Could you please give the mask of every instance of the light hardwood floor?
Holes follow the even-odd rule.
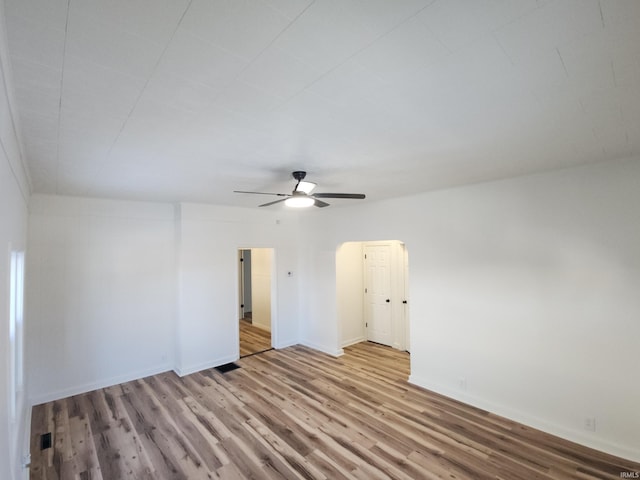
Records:
[[[240,356],[242,357],[264,351],[271,349],[271,333],[265,330],[252,325],[250,320],[246,319],[241,319],[239,328],[240,348]]]
[[[180,378],[171,372],[33,407],[31,479],[258,479],[502,479],[506,480],[622,478],[619,473],[640,471],[640,465],[588,449],[407,384],[408,354],[374,344],[364,343],[348,347],[344,356],[337,359],[299,345],[248,357],[237,362],[241,368],[222,374],[213,369]],[[44,432],[53,432],[53,448],[39,451],[39,438]]]

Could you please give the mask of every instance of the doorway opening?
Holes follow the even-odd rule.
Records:
[[[336,253],[336,268],[337,302],[341,336],[341,348],[363,341],[370,341],[405,351],[410,351],[408,268],[408,253],[404,243],[396,240],[387,241],[347,242],[339,246]]]
[[[259,353],[272,349],[272,276],[273,248],[246,248],[238,250],[239,277],[239,354],[240,358]]]

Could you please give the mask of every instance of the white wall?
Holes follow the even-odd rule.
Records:
[[[175,367],[182,374],[238,359],[237,248],[274,248],[275,283],[272,299],[274,346],[280,347],[299,342],[340,355],[343,337],[338,315],[336,248],[345,241],[402,238],[410,253],[412,382],[574,440],[638,460],[640,386],[635,382],[640,311],[640,160],[590,166],[455,189],[354,207],[293,213],[183,204],[175,217],[172,205],[41,196],[32,197],[28,256],[27,321],[29,386],[34,399],[42,401]],[[24,242],[23,207],[4,211],[2,241]],[[20,198],[19,182],[10,180],[4,166],[2,195],[9,197],[3,208]],[[596,417],[597,432],[583,430],[584,417]]]
[[[271,332],[271,297],[272,291],[271,287],[272,265],[272,249],[266,248],[255,248],[251,250],[251,270],[252,324],[257,327]]]
[[[171,369],[173,364],[176,299],[176,275],[174,206],[162,204],[35,195],[31,198],[30,215],[29,255],[27,264],[28,352],[29,385],[34,404]]]
[[[297,236],[296,217],[278,213],[190,204],[176,206],[165,204],[33,195],[30,207],[27,305],[30,322],[27,329],[29,382],[32,401],[38,403],[172,369],[182,374],[221,364],[239,358],[237,249],[260,246],[274,248],[276,285],[272,290],[271,313],[277,320],[274,330],[274,346],[281,347],[298,342]],[[296,272],[292,278],[287,276],[288,271]]]
[[[12,114],[12,91],[6,44],[4,16],[4,4],[0,1],[0,479],[21,479],[26,472],[22,470],[22,456],[27,450],[24,446],[28,441],[28,411],[25,394],[17,406],[15,420],[9,417],[9,398],[11,390],[9,370],[11,350],[9,336],[10,250],[22,251],[26,250],[27,236],[28,200],[30,192],[28,175],[24,168],[16,128],[16,119]]]
[[[341,345],[341,325],[337,322],[338,307],[337,303],[336,266],[336,249],[342,241],[338,240],[334,241],[325,239],[336,232],[328,231],[315,238],[313,232],[320,231],[322,227],[315,221],[329,217],[317,216],[320,212],[306,210],[307,217],[302,221],[305,226],[300,228],[301,236],[299,258],[299,269],[301,273],[299,280],[300,296],[300,340],[303,344],[331,355],[338,356],[344,354]],[[323,224],[330,229],[334,228],[330,221]]]
[[[337,246],[345,241],[396,238],[404,240],[410,254],[410,283],[412,382],[591,446],[640,461],[640,416],[636,413],[640,400],[640,384],[637,380],[640,294],[640,159],[589,166],[425,194],[408,198],[315,212],[303,218],[300,256],[307,270],[302,281],[301,301],[306,322],[301,328],[302,340],[330,352],[340,352],[335,253]],[[596,417],[596,433],[584,430],[585,417]]]
[[[178,342],[176,364],[176,371],[182,375],[239,359],[237,252],[238,248],[274,248],[274,266],[271,303],[273,324],[272,341],[275,348],[281,348],[298,342],[299,337],[298,328],[299,321],[298,288],[297,214],[273,210],[261,210],[194,204],[182,204],[180,208],[179,289]],[[290,271],[294,273],[290,278],[286,273]]]

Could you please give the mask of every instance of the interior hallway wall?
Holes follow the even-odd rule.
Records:
[[[299,309],[298,298],[298,213],[279,210],[261,210],[185,203],[180,205],[179,222],[179,256],[177,342],[176,372],[186,374],[213,366],[237,360],[239,356],[239,334],[237,324],[239,311],[237,286],[238,282],[237,253],[238,248],[274,248],[273,276],[275,283],[271,296],[272,312],[277,312],[271,336],[274,348],[281,348],[298,342]]]
[[[306,270],[300,295],[304,321],[300,331],[303,342],[337,355],[341,348],[338,315],[335,251],[339,244],[357,238],[400,238],[410,253],[411,344],[412,382],[584,444],[637,460],[640,456],[640,418],[636,413],[640,400],[640,383],[633,381],[637,375],[637,340],[640,336],[640,214],[640,159],[629,159],[428,193],[394,200],[310,212],[303,219],[300,257]],[[585,430],[586,418],[596,418],[596,431]]]

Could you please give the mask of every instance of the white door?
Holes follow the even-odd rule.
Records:
[[[391,245],[366,245],[364,249],[365,255],[365,324],[368,340],[390,346],[393,342],[393,329],[391,299]]]

